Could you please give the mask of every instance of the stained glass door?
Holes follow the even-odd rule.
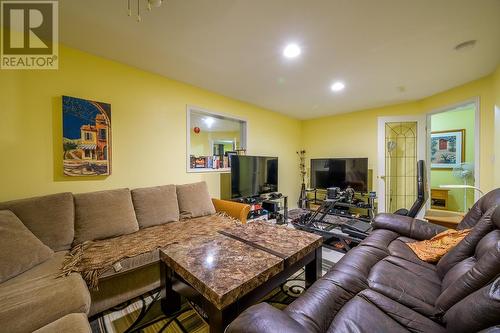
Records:
[[[417,161],[421,159],[425,160],[425,148],[426,134],[425,125],[426,121],[425,116],[403,116],[401,117],[380,117],[379,122],[378,157],[379,157],[378,170],[378,180],[377,187],[379,199],[379,212],[388,212],[392,213],[399,209],[404,208],[409,209],[416,200],[417,192],[416,180],[417,174]]]

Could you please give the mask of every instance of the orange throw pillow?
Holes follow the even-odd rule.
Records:
[[[443,256],[459,243],[470,231],[472,229],[456,230],[449,229],[442,232],[433,237],[429,240],[425,240],[406,244],[421,260],[431,263],[435,263],[439,261],[442,256]]]

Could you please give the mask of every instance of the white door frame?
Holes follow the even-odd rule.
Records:
[[[449,111],[470,104],[475,104],[475,117],[474,140],[474,176],[475,182],[474,186],[480,188],[480,97],[475,97],[470,99],[460,102],[448,105],[447,106],[431,110],[427,114],[427,139],[430,143],[431,131],[431,119],[432,115]],[[427,178],[428,184],[430,184],[431,167],[430,158],[430,144],[427,147],[427,155],[426,164],[428,177]],[[480,195],[477,191],[474,191],[474,198],[476,202],[479,199]],[[430,199],[427,204],[427,208],[430,208]]]
[[[385,204],[385,160],[385,123],[390,122],[417,122],[417,160],[421,159],[426,160],[426,145],[427,141],[426,124],[426,114],[421,114],[419,115],[395,116],[390,116],[378,117],[378,149],[377,154],[378,160],[377,169],[378,167],[377,176],[378,206],[378,212],[385,212],[386,209]]]

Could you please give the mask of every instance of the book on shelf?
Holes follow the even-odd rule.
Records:
[[[230,168],[230,160],[228,156],[220,156],[216,155],[210,156],[198,156],[198,157],[191,155],[190,158],[190,168],[199,168],[216,169],[220,169],[224,168],[225,169]]]

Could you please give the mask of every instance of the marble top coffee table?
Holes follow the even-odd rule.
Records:
[[[199,306],[209,319],[210,332],[223,332],[224,328],[243,310],[257,302],[301,268],[305,266],[306,287],[313,283],[321,274],[321,251],[322,237],[313,234],[280,226],[274,226],[264,222],[255,222],[250,224],[240,225],[219,230],[214,234],[201,237],[185,242],[171,245],[160,251],[161,260],[162,308],[165,313],[171,314],[180,309],[180,292]]]

